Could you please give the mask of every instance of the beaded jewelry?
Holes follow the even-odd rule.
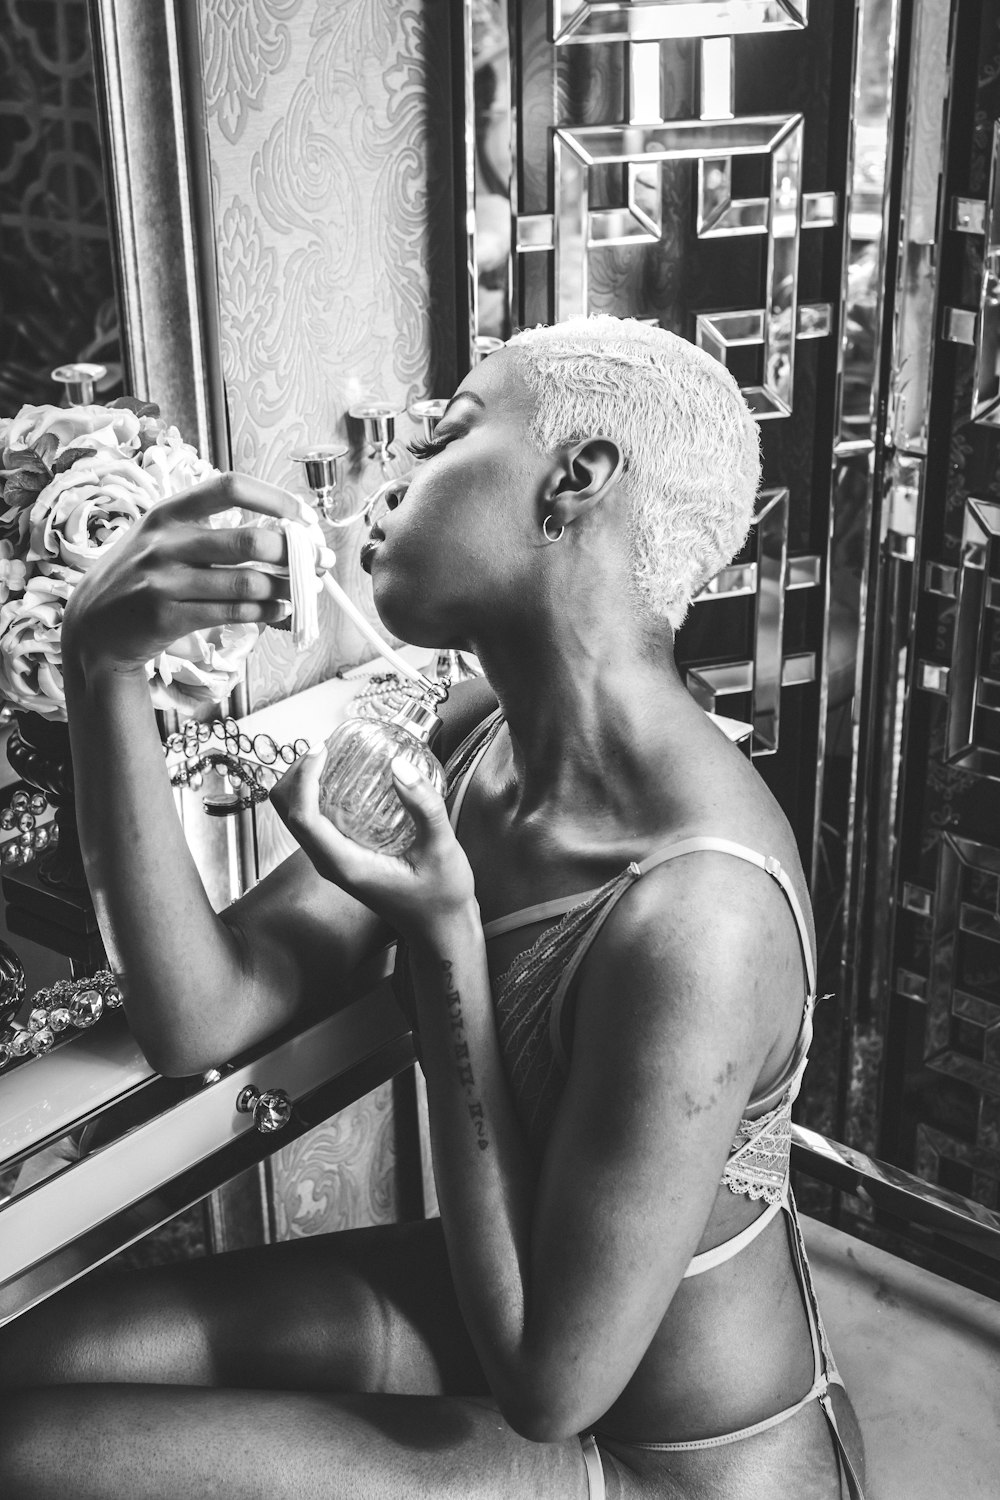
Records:
[[[309,741],[300,737],[290,744],[280,745],[269,735],[260,733],[252,737],[242,730],[235,719],[229,717],[211,723],[188,720],[179,731],[168,735],[164,748],[164,756],[183,755],[183,762],[169,768],[171,786],[201,788],[206,770],[222,768],[233,789],[206,795],[203,800],[206,812],[214,816],[224,816],[248,809],[266,800],[279,778],[278,766],[288,767],[309,749]]]
[[[52,1049],[58,1035],[71,1029],[84,1030],[94,1025],[106,1011],[122,1007],[122,996],[114,976],[109,970],[103,970],[93,976],[79,980],[60,980],[51,986],[40,990],[31,998],[27,1024],[12,1023],[0,1032],[0,1070],[16,1060],[43,1055]]]

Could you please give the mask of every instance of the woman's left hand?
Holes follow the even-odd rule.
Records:
[[[404,856],[392,856],[368,849],[341,833],[319,809],[319,784],[326,753],[322,745],[308,752],[284,775],[272,793],[269,801],[319,873],[365,904],[411,943],[432,941],[457,918],[477,909],[473,872],[451,826],[444,802],[434,787],[403,758],[393,761],[393,780],[397,794],[416,824],[416,839]],[[402,780],[412,774],[416,781]]]

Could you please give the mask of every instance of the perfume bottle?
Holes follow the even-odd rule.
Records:
[[[338,726],[327,741],[328,757],[320,780],[320,808],[341,832],[363,846],[393,855],[404,854],[416,837],[414,821],[397,796],[390,765],[395,756],[403,756],[444,794],[445,780],[442,767],[427,743],[441,722],[429,704],[410,698],[400,703],[391,716],[375,718],[351,717]]]

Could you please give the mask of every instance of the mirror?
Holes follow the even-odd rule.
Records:
[[[127,7],[88,7],[87,0],[67,0],[58,6],[11,8],[0,51],[4,82],[0,95],[0,174],[4,227],[0,256],[0,418],[12,417],[23,405],[64,405],[64,398],[107,403],[139,388],[134,333],[137,304],[130,260],[123,256],[122,202],[107,197],[114,118],[107,99],[115,80],[105,49],[95,58],[90,21],[128,24]],[[95,1000],[88,981],[75,987],[83,1002],[67,1011],[62,1002],[67,985],[102,969],[103,951],[74,841],[67,726],[7,708],[0,711],[0,969],[5,1024],[20,989],[19,1022],[29,1025],[33,1000],[45,1003],[55,1026],[30,1032],[40,1051],[6,1059],[0,1074],[0,1203],[52,1174],[132,1121],[128,1099],[148,1074],[104,986]],[[94,387],[69,390],[51,375],[66,364],[94,366]],[[133,349],[122,352],[123,299],[131,302]],[[162,353],[171,363],[177,354],[176,337]],[[194,422],[192,436],[205,443],[205,425]],[[150,108],[169,106],[161,87]],[[191,411],[177,410],[175,420],[191,423]],[[134,83],[150,92],[137,71]],[[177,380],[165,390],[168,404]],[[164,239],[161,225],[148,230]]]
[[[547,5],[540,0],[466,0],[466,182],[471,226],[469,293],[480,335],[595,310],[642,317],[694,341],[731,370],[760,421],[765,471],[757,518],[747,550],[707,586],[677,638],[677,655],[689,688],[702,706],[753,723],[753,761],[790,818],[812,886],[820,951],[820,988],[839,997],[817,1012],[818,1047],[801,1110],[804,1122],[841,1140],[850,1061],[842,1041],[853,1023],[845,918],[856,839],[857,748],[854,736],[870,577],[880,352],[886,323],[886,170],[896,101],[897,0],[856,0],[844,7],[772,7]],[[858,1048],[868,1090],[878,1069],[878,1048]]]
[[[93,400],[110,401],[123,393],[123,375],[112,234],[105,191],[97,87],[85,0],[56,7],[21,8],[9,16],[2,49],[4,80],[0,102],[0,174],[4,220],[0,272],[4,293],[0,314],[0,417],[11,417],[24,404],[59,404],[64,387],[52,379],[53,370],[70,362],[88,362],[101,370]],[[57,852],[53,800],[31,775],[32,755],[7,752],[19,739],[15,717],[7,708],[0,713],[0,941],[11,948],[3,991],[9,995],[21,984],[27,1001],[38,990],[100,965],[95,925],[84,916],[87,903],[75,901],[66,886],[74,881],[70,854]],[[9,1188],[13,1170],[0,1168],[0,1194]],[[0,600],[7,597],[6,583],[0,585]]]
[[[447,7],[429,7],[415,30],[408,12],[382,5],[375,26],[354,7],[185,5],[153,0],[77,0],[92,20],[127,389],[156,401],[185,438],[221,467],[234,465],[295,489],[301,484],[290,455],[316,445],[346,447],[340,504],[329,520],[349,521],[382,477],[350,410],[384,404],[399,414],[397,444],[420,431],[419,403],[449,395],[457,382],[457,286],[451,228],[453,98],[437,64],[451,43]],[[47,1055],[0,1075],[0,1158],[10,1163],[24,1137],[60,1139],[66,1119],[86,1130],[86,1146],[129,1132],[202,1082],[153,1080],[119,1017],[111,1016]],[[393,1098],[371,1080],[358,1096],[339,1097],[350,1118],[277,1153],[266,1192],[254,1176],[253,1234],[291,1234],[332,1226],[343,1213],[358,1221],[392,1217],[395,1202]],[[318,650],[293,654],[282,638],[261,642],[238,714],[263,712],[295,693],[294,722],[280,728],[282,744],[302,734],[302,697],[319,686],[372,654],[354,626],[327,613]],[[186,833],[216,906],[222,906],[278,854],[279,839],[265,821],[206,817],[201,803],[206,787],[178,792]],[[370,613],[367,579],[358,565],[358,527],[329,533],[338,557],[338,581]],[[208,1207],[214,1244],[234,1244],[227,1204],[214,1196]],[[347,1139],[345,1152],[330,1143],[339,1128]],[[28,394],[17,387],[8,410]],[[58,1190],[58,1179],[31,1191]]]

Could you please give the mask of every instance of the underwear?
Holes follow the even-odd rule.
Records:
[[[581,1439],[584,1460],[587,1472],[589,1500],[606,1500],[606,1485],[603,1464],[594,1434],[588,1434]]]
[[[823,1328],[794,1200],[789,1190],[783,1207],[787,1221],[793,1268],[798,1282],[809,1329],[814,1363],[812,1384],[803,1396],[783,1410],[746,1427],[713,1437],[688,1441],[656,1442],[614,1438],[616,1446],[650,1452],[679,1452],[720,1447],[755,1435],[782,1424],[798,1414],[813,1401],[817,1401],[825,1417],[849,1500],[864,1500],[863,1489],[843,1439],[829,1392],[831,1383],[844,1387]],[[582,1438],[591,1500],[604,1500],[605,1486],[598,1445],[600,1433],[596,1430]]]

